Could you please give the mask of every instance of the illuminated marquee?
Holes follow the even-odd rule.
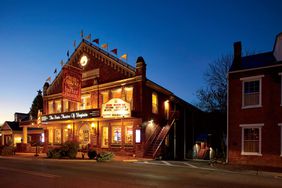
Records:
[[[66,120],[79,119],[92,118],[96,117],[100,117],[100,110],[98,109],[92,109],[90,110],[86,110],[71,112],[57,114],[53,114],[42,116],[42,122],[55,121]]]
[[[106,103],[102,105],[102,113],[101,113],[103,118],[120,118],[131,117],[131,113],[130,104],[126,102],[121,99],[117,98],[114,98],[112,99]]]

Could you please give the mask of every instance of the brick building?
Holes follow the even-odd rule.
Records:
[[[234,43],[234,60],[228,75],[229,80],[228,97],[228,162],[234,164],[255,165],[259,166],[282,167],[282,84],[281,80],[282,74],[282,32],[277,37],[272,51],[249,56],[241,57],[241,42]]]
[[[193,148],[193,127],[197,126],[195,117],[199,117],[200,111],[195,107],[181,99],[168,90],[146,78],[146,64],[142,57],[137,58],[136,67],[131,66],[105,51],[85,40],[82,41],[69,59],[52,83],[45,82],[43,90],[43,113],[41,121],[45,136],[45,147],[53,147],[69,140],[74,140],[79,142],[81,146],[90,146],[99,151],[111,151],[117,154],[124,155],[134,155],[142,157],[146,156],[154,158],[160,155],[164,157],[175,159],[184,159],[189,150]]]

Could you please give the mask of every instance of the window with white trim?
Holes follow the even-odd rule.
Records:
[[[241,124],[240,127],[242,127],[242,137],[241,154],[244,155],[261,155],[261,145],[262,141],[261,137],[262,131],[261,131],[263,124]]]
[[[256,76],[252,77],[244,78],[239,79],[242,80],[242,107],[245,108],[259,107],[261,106],[262,90],[262,82],[261,78],[264,76]]]

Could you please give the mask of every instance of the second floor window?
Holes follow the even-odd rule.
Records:
[[[62,105],[61,104],[61,100],[56,100],[55,103],[55,113],[61,113]]]
[[[157,114],[158,112],[158,97],[157,93],[153,92],[152,95],[152,113],[153,113]]]
[[[242,99],[243,99],[242,103],[243,107],[256,107],[261,106],[261,79],[257,79],[255,80],[244,80],[243,82],[243,86]]]

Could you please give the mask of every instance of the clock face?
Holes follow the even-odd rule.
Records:
[[[88,60],[87,56],[83,55],[80,60],[80,65],[82,66],[86,66],[88,62]]]

